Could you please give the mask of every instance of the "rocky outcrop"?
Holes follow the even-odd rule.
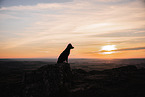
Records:
[[[63,64],[47,65],[42,67],[37,70],[27,73],[24,75],[23,84],[24,82],[23,97],[61,97],[59,96],[63,97],[67,96],[67,95],[69,91],[69,89],[71,85],[71,80],[72,72],[71,74],[70,64],[66,63],[61,63]]]

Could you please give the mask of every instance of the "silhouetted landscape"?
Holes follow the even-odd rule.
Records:
[[[143,59],[125,59],[123,60],[119,59],[114,60],[80,59],[70,59],[70,64],[65,63],[61,63],[60,65],[56,64],[56,59],[1,59],[0,62],[0,85],[1,97],[98,97],[141,97],[145,96],[144,89],[145,91],[145,76],[144,78],[145,72],[145,60]]]
[[[0,97],[145,97],[145,24],[145,0],[0,0]]]

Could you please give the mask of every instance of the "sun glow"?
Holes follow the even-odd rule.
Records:
[[[107,46],[102,46],[101,51],[100,49],[101,54],[111,54],[116,52],[114,50],[118,49],[116,47],[116,45],[105,45]]]

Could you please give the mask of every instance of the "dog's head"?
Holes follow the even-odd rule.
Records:
[[[72,49],[74,48],[70,42],[67,47],[67,48]]]

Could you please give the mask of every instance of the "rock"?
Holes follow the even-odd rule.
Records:
[[[66,63],[61,63],[63,64],[47,65],[42,67],[37,70],[27,73],[24,75],[23,83],[24,83],[23,97],[58,97],[62,96],[65,97],[71,85],[71,76],[72,72],[71,74],[70,64]]]

